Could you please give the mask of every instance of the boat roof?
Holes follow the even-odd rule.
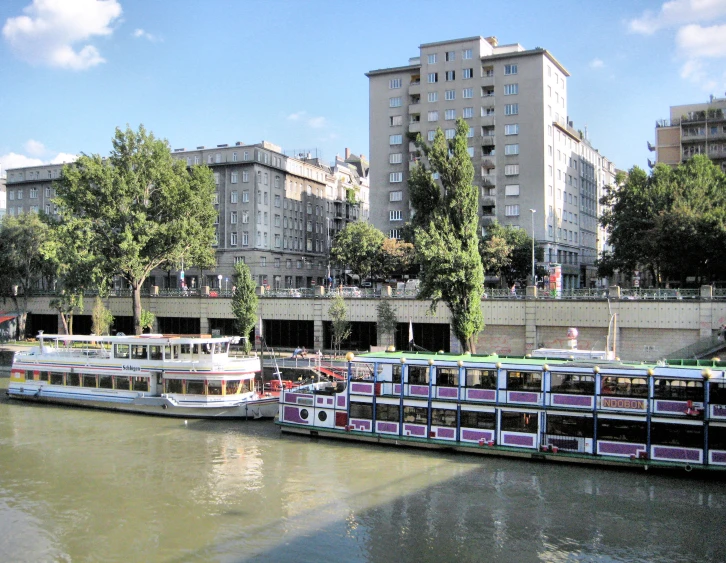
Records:
[[[197,344],[227,342],[232,340],[236,337],[228,336],[194,335],[152,334],[143,334],[138,336],[132,335],[117,335],[113,336],[105,335],[100,336],[94,335],[70,335],[48,334],[39,334],[37,339],[42,341],[73,342],[78,342],[124,344],[154,344],[158,345],[171,344]]]

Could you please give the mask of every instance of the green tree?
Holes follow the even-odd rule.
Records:
[[[517,283],[521,285],[531,285],[532,247],[532,237],[522,229],[515,228],[509,225],[503,226],[496,221],[488,227],[487,232],[480,242],[480,251],[485,272],[500,276],[503,284],[505,278],[508,284]],[[541,262],[545,253],[541,247],[535,247],[535,260]],[[541,275],[543,271],[539,270],[536,275]]]
[[[142,330],[148,329],[151,331],[155,322],[156,318],[154,313],[148,310],[142,308],[140,322]]]
[[[331,320],[331,345],[336,355],[340,353],[342,342],[351,336],[351,324],[347,317],[347,307],[341,294],[337,294],[332,300],[331,304],[328,310],[328,314]]]
[[[93,334],[100,335],[109,334],[110,328],[113,322],[114,318],[113,314],[110,311],[104,304],[100,296],[97,296],[95,300],[93,309],[92,310],[92,330]]]
[[[386,278],[395,273],[404,273],[410,271],[415,259],[415,249],[413,244],[400,240],[389,238],[385,238],[379,251],[379,258],[375,273],[384,278]]]
[[[378,266],[380,259],[380,251],[385,238],[384,234],[369,223],[359,221],[349,224],[337,234],[330,252],[332,259],[342,266],[347,266],[362,278],[371,275]]]
[[[37,284],[52,270],[52,266],[43,254],[42,249],[49,239],[49,228],[36,213],[25,213],[18,216],[5,215],[0,228],[0,290],[4,296],[11,298],[18,314],[19,339],[24,339],[28,307],[28,300]]]
[[[398,322],[396,310],[391,304],[390,299],[381,299],[377,307],[377,330],[379,337],[379,345],[386,345],[388,346],[395,345],[394,337]],[[385,338],[386,344],[381,344]]]
[[[157,139],[140,126],[137,132],[127,128],[124,132],[117,128],[109,157],[81,155],[73,165],[64,167],[62,179],[57,183],[57,201],[60,216],[73,229],[89,232],[90,252],[103,257],[107,265],[104,269],[124,278],[132,289],[134,328],[136,334],[141,334],[141,286],[154,269],[169,262],[208,267],[213,264],[214,221],[217,213],[212,203],[215,187],[212,172],[205,166],[195,166],[187,170],[185,163],[172,157],[168,142]]]
[[[234,281],[232,300],[232,310],[235,317],[235,325],[240,335],[244,337],[242,344],[246,355],[250,352],[252,345],[249,336],[256,323],[258,306],[258,298],[255,292],[256,287],[251,275],[249,267],[243,262],[239,262],[235,264],[233,277]]]
[[[409,180],[409,190],[416,217],[422,213],[428,215],[426,224],[413,228],[417,259],[422,268],[419,298],[431,299],[433,311],[441,300],[448,306],[452,316],[452,329],[465,352],[475,352],[477,335],[484,327],[481,305],[483,290],[483,269],[478,247],[477,189],[473,185],[474,169],[468,153],[467,137],[470,126],[463,120],[457,119],[455,137],[448,142],[439,128],[431,146],[425,145],[419,134],[416,143],[428,159],[430,169],[425,169],[425,164],[417,164]],[[421,209],[418,202],[436,200],[431,193],[431,172],[438,172],[444,196],[437,200],[433,209]]]

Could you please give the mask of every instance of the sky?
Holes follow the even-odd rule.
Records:
[[[475,36],[496,36],[501,44],[518,43],[528,49],[543,47],[552,53],[570,73],[568,111],[576,129],[587,129],[590,142],[621,169],[646,168],[657,119],[669,118],[669,106],[708,101],[710,94],[726,98],[726,0],[449,0],[288,0],[1,0],[0,5],[0,163],[1,169],[72,160],[77,153],[108,155],[115,128],[142,125],[177,148],[269,141],[288,151],[311,151],[330,163],[348,147],[354,154],[369,154],[367,71],[405,65],[423,43]]]

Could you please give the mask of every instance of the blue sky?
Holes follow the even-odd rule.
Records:
[[[620,168],[646,167],[647,141],[654,141],[654,121],[668,117],[670,105],[707,101],[710,93],[722,98],[726,90],[726,0],[491,1],[467,1],[241,0],[3,0],[0,4],[0,66],[2,70],[0,138],[0,163],[4,168],[66,160],[79,152],[108,154],[115,127],[142,124],[176,148],[267,140],[287,149],[317,149],[328,163],[347,148],[368,155],[368,83],[365,71],[406,64],[422,43],[472,36],[496,36],[501,44],[518,42],[526,48],[545,47],[570,71],[568,111],[577,129],[587,128],[592,144]]]

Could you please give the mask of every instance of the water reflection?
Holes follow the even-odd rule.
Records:
[[[726,552],[720,520],[726,506],[725,484],[657,476],[417,451],[282,436],[270,422],[185,421],[0,402],[0,561],[362,561],[626,561],[724,561]]]

